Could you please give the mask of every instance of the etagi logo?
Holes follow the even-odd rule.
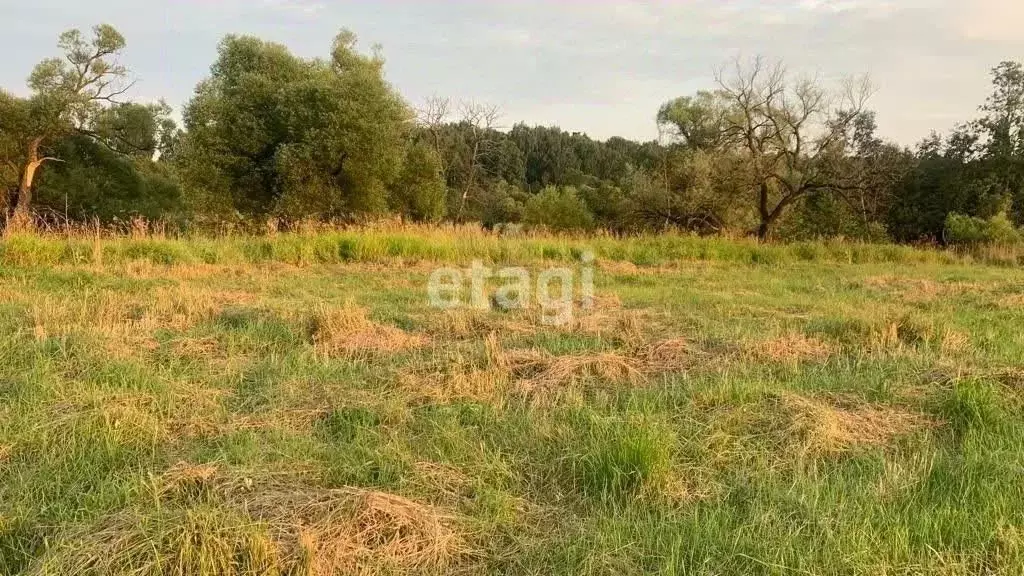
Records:
[[[577,291],[576,281],[578,276],[579,306],[586,311],[592,308],[594,299],[593,254],[587,251],[581,257],[579,265],[575,267],[555,267],[539,270],[535,282],[530,270],[522,267],[506,267],[495,269],[487,267],[480,261],[474,261],[469,269],[449,268],[440,268],[433,271],[428,282],[428,299],[430,306],[442,309],[455,309],[465,307],[481,310],[509,310],[529,308],[534,301],[540,307],[542,324],[560,326],[572,321],[577,301],[574,297]]]

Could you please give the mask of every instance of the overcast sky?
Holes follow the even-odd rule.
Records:
[[[142,101],[163,97],[177,109],[190,97],[196,83],[207,74],[220,38],[229,33],[252,34],[282,43],[304,56],[327,56],[333,35],[343,26],[356,32],[363,47],[381,43],[387,60],[386,75],[414,106],[433,94],[499,105],[506,127],[518,121],[586,132],[601,139],[616,135],[644,139],[656,136],[653,118],[661,102],[711,86],[713,69],[737,56],[763,55],[785,61],[791,70],[817,74],[826,80],[868,72],[879,90],[872,102],[883,135],[908,145],[971,117],[989,91],[988,71],[1002,59],[1024,60],[1024,0],[693,0],[663,1],[593,0],[474,2],[411,0],[357,1],[307,0],[0,0],[6,50],[0,65],[0,85],[19,94],[34,63],[54,53],[57,34],[66,29],[108,22],[120,29],[129,43],[123,60],[139,80],[133,95]]]

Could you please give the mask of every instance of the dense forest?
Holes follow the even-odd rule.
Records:
[[[932,134],[912,149],[879,139],[870,102],[873,86],[859,78],[833,86],[791,75],[781,64],[762,59],[732,62],[718,71],[713,88],[669,101],[652,113],[662,137],[649,143],[613,138],[603,142],[553,127],[514,126],[500,130],[501,111],[486,105],[436,97],[416,109],[386,81],[380,51],[360,52],[353,34],[343,30],[323,58],[302,59],[280,45],[247,36],[228,36],[221,42],[216,60],[175,123],[168,105],[131,101],[132,73],[116,62],[126,48],[123,36],[111,26],[101,24],[88,33],[69,31],[61,35],[53,57],[42,60],[30,75],[25,98],[0,90],[0,206],[8,229],[58,222],[95,222],[114,226],[138,219],[163,222],[176,230],[285,228],[309,221],[344,223],[389,216],[420,222],[471,222],[507,230],[540,226],[555,231],[603,230],[619,234],[675,229],[704,234],[749,234],[781,240],[832,237],[917,243],[1014,243],[1024,222],[1024,65],[1003,61],[992,70],[992,92],[977,114],[947,135]]]

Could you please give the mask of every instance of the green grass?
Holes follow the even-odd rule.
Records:
[[[1004,260],[987,266],[968,256],[898,247],[823,243],[779,246],[690,237],[509,239],[426,230],[349,232],[262,238],[98,240],[21,236],[0,241],[0,575],[326,574],[336,573],[634,574],[1024,574],[1024,274]],[[540,326],[536,311],[444,312],[426,307],[426,281],[436,265],[468,266],[475,259],[542,270],[553,263],[571,263],[592,249],[600,307],[569,327]],[[329,311],[341,311],[344,322],[324,322]]]

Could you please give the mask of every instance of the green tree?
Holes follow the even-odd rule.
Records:
[[[967,142],[964,147],[968,153],[979,152],[979,178],[990,180],[991,185],[997,186],[1013,205],[1017,222],[1024,222],[1024,65],[1018,62],[1004,61],[992,70],[993,91],[981,108],[983,115],[967,128],[974,133],[966,136]]]
[[[13,221],[14,225],[28,225],[33,188],[37,174],[45,162],[60,160],[53,153],[60,139],[72,134],[81,134],[104,142],[116,137],[116,133],[104,129],[97,122],[111,105],[132,86],[125,81],[128,70],[115,62],[125,45],[124,37],[110,25],[100,25],[93,28],[93,37],[87,41],[79,30],[71,30],[61,35],[58,44],[64,57],[45,59],[37,65],[29,78],[30,97],[26,99],[5,97],[2,132],[7,132],[6,163],[18,165],[18,185],[14,202]],[[9,210],[9,201],[5,194],[2,209]]]
[[[525,205],[523,221],[530,225],[544,227],[554,231],[564,232],[585,230],[592,229],[594,225],[594,217],[578,194],[576,189],[572,187],[556,187],[550,186],[528,199]]]
[[[760,57],[747,65],[738,62],[732,74],[718,73],[719,89],[713,93],[702,93],[694,98],[673,101],[662,107],[659,120],[673,126],[684,143],[698,149],[712,147],[745,157],[750,179],[748,185],[759,218],[756,233],[762,241],[769,237],[774,226],[792,204],[812,194],[859,189],[865,184],[843,169],[843,163],[854,147],[851,135],[858,120],[864,112],[870,89],[866,82],[846,84],[842,90],[831,92],[809,80],[793,80],[781,65],[769,65]]]
[[[677,98],[663,105],[656,116],[659,129],[685,146],[696,150],[709,151],[717,149],[725,143],[728,136],[729,117],[735,110],[728,91],[699,91],[696,95]]]
[[[170,166],[139,154],[126,156],[82,135],[72,135],[61,140],[53,150],[63,160],[41,174],[37,181],[35,196],[36,209],[46,214],[53,214],[79,221],[97,219],[103,222],[126,221],[138,215],[149,220],[172,220],[181,214],[180,188]]]
[[[194,205],[248,216],[277,215],[289,218],[339,218],[387,210],[389,186],[399,177],[412,118],[410,110],[383,77],[383,60],[377,52],[368,56],[355,51],[355,36],[345,30],[336,37],[330,59],[302,59],[291,54],[285,47],[251,37],[229,36],[222,42],[210,78],[200,83],[184,114],[186,134],[173,152]]]
[[[424,141],[411,143],[407,152],[402,172],[394,187],[393,200],[394,208],[400,213],[417,222],[436,222],[444,218],[446,211],[446,187],[442,172],[442,165],[434,148]]]

